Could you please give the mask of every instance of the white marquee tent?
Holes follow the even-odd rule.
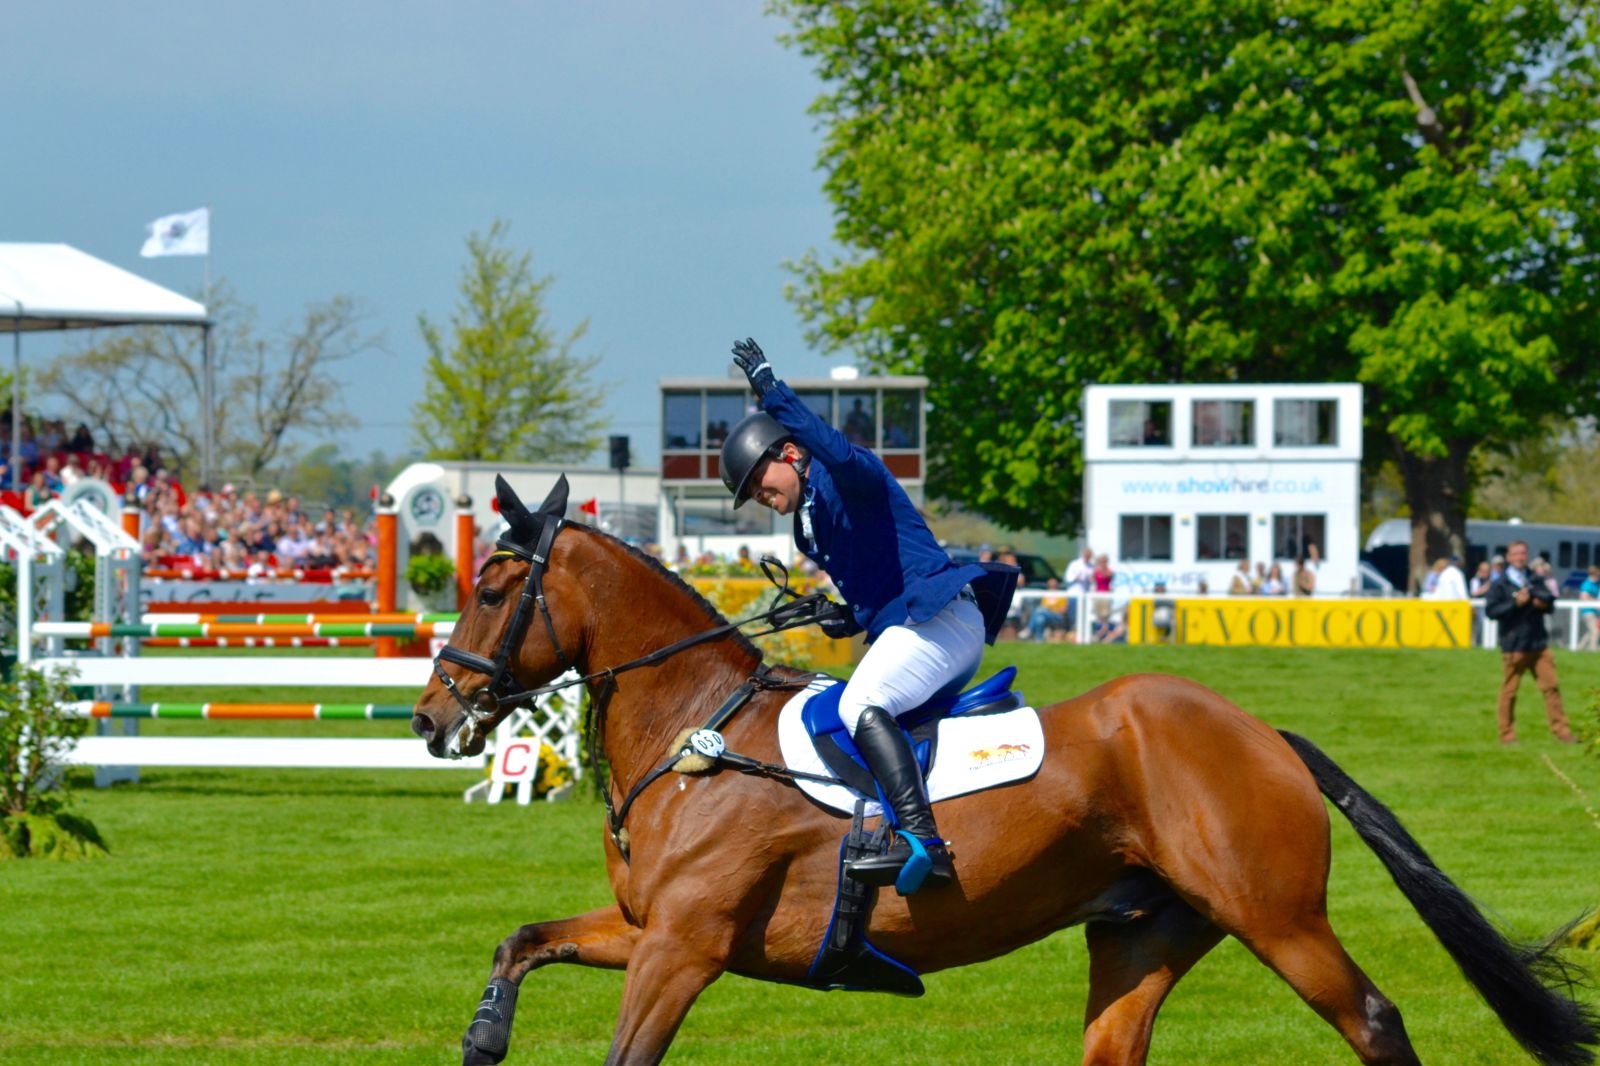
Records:
[[[208,328],[205,306],[65,244],[0,242],[0,332],[12,332],[14,371],[11,438],[13,456],[20,445],[20,394],[21,336],[22,332],[127,325],[191,325]],[[19,464],[12,463],[13,486]]]

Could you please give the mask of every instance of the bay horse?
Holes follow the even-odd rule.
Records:
[[[1136,674],[1040,710],[1047,757],[1030,780],[941,802],[939,824],[958,849],[956,882],[905,898],[885,893],[870,916],[870,941],[921,974],[990,959],[1074,924],[1085,923],[1090,971],[1083,1062],[1143,1064],[1158,1010],[1175,983],[1226,935],[1237,938],[1339,1032],[1364,1064],[1418,1063],[1398,1010],[1345,952],[1326,915],[1331,832],[1323,795],[1338,807],[1512,1035],[1538,1061],[1562,1065],[1592,1062],[1598,1018],[1559,986],[1575,978],[1552,947],[1515,944],[1490,924],[1386,809],[1306,739],[1278,732],[1198,683],[1173,676]],[[660,1062],[698,994],[724,973],[788,982],[804,982],[834,906],[844,821],[782,782],[718,770],[696,775],[668,774],[637,793],[623,827],[602,840],[614,904],[576,917],[524,925],[497,946],[486,996],[463,1042],[465,1064],[503,1061],[519,986],[529,971],[554,962],[624,970],[623,995],[607,1064]],[[586,676],[608,769],[610,812],[739,686],[762,669],[762,654],[686,584],[646,556],[598,530],[565,522],[566,481],[532,512],[500,481],[500,514],[510,522],[415,709],[413,727],[436,756],[475,754],[513,704],[570,667]],[[765,676],[786,688],[761,687],[721,729],[731,750],[779,763],[776,715],[806,675],[778,668]]]

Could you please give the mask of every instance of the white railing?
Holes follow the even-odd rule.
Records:
[[[1593,611],[1600,615],[1600,602],[1563,599],[1556,601],[1553,612],[1545,619],[1552,647],[1573,651],[1586,650],[1600,650],[1592,646],[1579,648],[1588,629],[1584,611]],[[1484,599],[1472,599],[1475,641],[1481,648],[1498,648],[1498,623],[1484,614]]]
[[[1096,621],[1106,621],[1134,600],[1169,600],[1198,598],[1191,593],[1141,594],[1131,597],[1124,593],[1088,593],[1027,587],[1017,590],[1010,622],[1016,629],[1006,635],[1012,639],[1031,639],[1033,614],[1043,599],[1066,600],[1067,610],[1059,623],[1054,621],[1043,627],[1044,634],[1070,632],[1077,643],[1092,642]],[[1589,626],[1586,611],[1598,612],[1594,617],[1600,618],[1600,602],[1560,599],[1546,622],[1552,647],[1570,651],[1600,650],[1583,642]],[[1498,624],[1484,614],[1484,599],[1468,600],[1473,612],[1473,646],[1498,649]],[[1271,602],[1283,602],[1293,598],[1284,596],[1235,596],[1218,593],[1205,598],[1226,601],[1265,600]],[[1365,599],[1361,597],[1323,595],[1312,599],[1345,601]]]
[[[1025,587],[1017,590],[1014,598],[1009,623],[1015,626],[1015,633],[1008,634],[1014,639],[1030,639],[1033,616],[1043,599],[1066,600],[1067,609],[1060,623],[1050,623],[1043,631],[1071,632],[1076,643],[1089,643],[1092,639],[1095,619],[1110,616],[1118,599],[1128,603],[1128,597],[1115,593],[1088,593]]]

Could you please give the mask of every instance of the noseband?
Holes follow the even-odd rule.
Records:
[[[502,706],[527,702],[536,692],[517,692],[518,685],[511,668],[511,659],[525,639],[535,605],[543,619],[549,638],[564,669],[573,670],[572,664],[560,644],[544,594],[543,581],[554,539],[565,525],[564,519],[552,515],[543,522],[536,546],[532,549],[503,537],[496,542],[496,550],[484,564],[484,569],[502,558],[520,558],[530,563],[515,610],[493,659],[446,644],[432,663],[435,674],[475,725],[497,712]],[[468,698],[443,668],[445,661],[489,676],[489,682]]]

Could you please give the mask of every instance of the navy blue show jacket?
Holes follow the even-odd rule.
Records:
[[[828,573],[871,643],[890,626],[927,621],[956,598],[966,584],[983,578],[986,572],[976,564],[957,566],[939,545],[913,503],[877,454],[849,442],[841,433],[823,421],[780,380],[761,398],[764,409],[786,428],[812,458],[803,485],[804,499],[795,516],[794,537],[798,549]],[[811,530],[808,538],[803,517],[808,510]]]

